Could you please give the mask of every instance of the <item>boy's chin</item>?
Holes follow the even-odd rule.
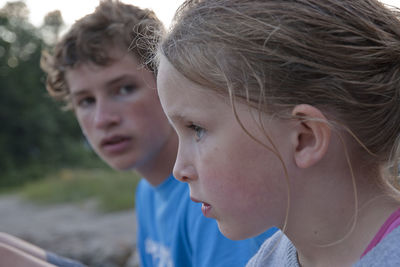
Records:
[[[131,171],[135,170],[136,166],[136,162],[129,162],[113,161],[104,159],[105,162],[113,169],[117,171]]]

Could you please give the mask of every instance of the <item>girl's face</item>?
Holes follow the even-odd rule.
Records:
[[[217,219],[220,230],[227,237],[233,239],[242,239],[259,234],[271,227],[282,225],[285,217],[287,198],[287,186],[282,164],[275,153],[259,144],[246,134],[237,121],[233,113],[228,99],[221,96],[210,90],[190,81],[183,76],[170,64],[166,58],[162,56],[160,64],[157,81],[159,94],[163,108],[179,137],[179,146],[177,158],[174,168],[174,174],[177,179],[189,183],[191,199],[196,202],[201,202],[204,216]],[[289,157],[287,152],[289,147],[287,140],[289,123],[277,120],[263,115],[262,120],[265,131],[260,128],[258,112],[244,104],[237,103],[236,107],[238,115],[245,128],[259,140],[271,147],[266,137],[265,130],[280,151],[285,162]]]

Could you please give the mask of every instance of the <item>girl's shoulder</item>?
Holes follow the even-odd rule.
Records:
[[[294,267],[299,267],[297,259],[297,254],[296,249],[289,239],[285,235],[282,231],[278,231],[265,241],[258,251],[248,263],[245,267],[254,267],[271,266]]]
[[[373,267],[375,266],[396,267],[400,266],[400,227],[397,227],[384,238],[370,251],[359,261],[352,267],[359,267],[366,266]]]

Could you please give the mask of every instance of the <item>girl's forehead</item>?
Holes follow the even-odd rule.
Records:
[[[222,99],[224,98],[223,94],[213,89],[199,84],[187,78],[174,67],[165,56],[161,56],[160,63],[158,68],[157,79],[158,87],[159,91],[167,90],[171,88],[175,90],[180,90],[183,92],[191,90],[198,91],[202,93],[200,94],[208,95],[208,97],[218,97]]]
[[[189,114],[196,115],[193,113],[208,109],[206,110],[214,109],[221,104],[225,105],[229,102],[225,98],[211,89],[202,86],[191,81],[178,72],[164,56],[160,62],[157,79],[157,87],[161,103],[165,111],[169,117],[175,117],[180,118],[185,114]]]

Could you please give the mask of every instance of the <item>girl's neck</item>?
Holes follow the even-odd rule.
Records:
[[[323,238],[311,236],[307,237],[305,235],[303,240],[296,239],[295,243],[298,253],[299,261],[303,267],[308,266],[350,266],[359,260],[362,254],[381,227],[390,215],[399,208],[399,203],[387,198],[382,198],[370,203],[359,211],[358,218],[354,229],[348,227],[348,233],[343,232],[334,239],[328,240],[324,243],[321,242]],[[339,233],[334,228],[329,232]],[[326,232],[330,231],[327,225]],[[309,242],[307,245],[305,242]]]
[[[344,174],[349,171],[346,167],[340,168],[329,169],[318,177],[314,174],[308,174],[311,180],[293,198],[287,231],[288,236],[294,244],[298,252],[299,261],[302,266],[350,266],[358,260],[370,242],[390,215],[400,207],[400,203],[389,196],[382,189],[367,181],[377,180],[378,172],[371,173],[371,169],[367,168],[354,169],[357,192],[357,202],[354,196],[354,188],[351,177]]]
[[[387,192],[374,181],[380,181],[381,172],[378,166],[365,163],[360,156],[356,154],[357,149],[348,149],[349,154],[344,150],[339,137],[333,136],[328,150],[323,158],[316,164],[308,168],[290,168],[291,203],[286,234],[296,247],[301,266],[350,266],[358,260],[370,242],[374,237],[388,217],[399,207],[400,203],[389,196]],[[346,148],[353,148],[352,144],[346,144]]]

